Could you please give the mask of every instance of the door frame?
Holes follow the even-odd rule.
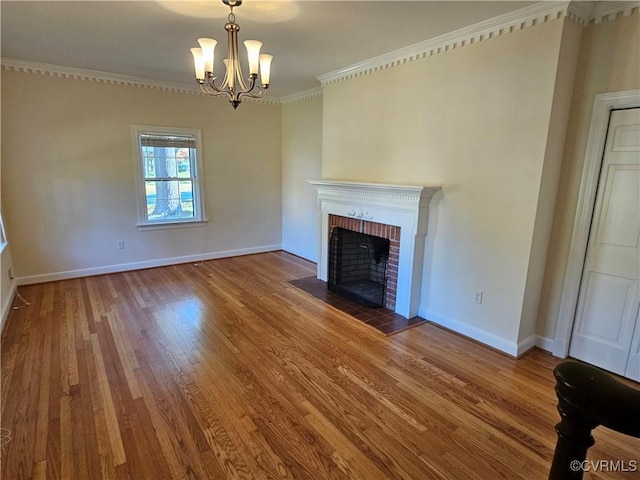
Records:
[[[640,107],[640,89],[620,92],[600,94],[596,96],[594,103],[575,217],[574,216],[573,230],[557,321],[556,333],[552,352],[555,356],[564,358],[568,356],[583,271],[601,167],[611,111],[616,109]]]

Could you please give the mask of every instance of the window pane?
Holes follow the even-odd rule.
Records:
[[[151,213],[154,211],[156,203],[156,181],[145,181],[145,188],[146,208],[147,218],[150,218]]]
[[[185,148],[176,149],[177,176],[181,178],[189,178],[192,176],[191,171],[191,161],[190,156],[193,155],[195,156],[195,149]]]
[[[148,180],[145,182],[146,190],[147,219],[152,220],[186,219],[194,218],[192,185],[191,181],[166,181]]]
[[[143,169],[145,178],[151,178],[155,177],[155,173],[153,153],[153,147],[141,147],[141,154],[143,165]]]
[[[183,216],[190,217],[194,217],[193,191],[193,185],[192,181],[183,181],[178,182],[180,183],[180,196],[182,207]]]
[[[192,178],[191,165],[191,156],[195,156],[195,149],[187,148],[161,147],[150,147],[142,146],[141,150],[143,161],[143,166],[145,178]]]
[[[172,147],[168,148],[164,147],[142,147],[143,151],[148,150],[145,161],[145,168],[146,178],[173,178],[177,177],[176,151],[177,149]]]

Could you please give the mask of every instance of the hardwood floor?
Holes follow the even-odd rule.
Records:
[[[128,479],[447,479],[546,479],[555,443],[556,405],[551,369],[558,360],[538,350],[518,361],[428,323],[387,338],[287,283],[313,274],[315,267],[307,261],[279,252],[20,287],[20,294],[33,305],[13,311],[2,339],[2,427],[7,435],[2,447],[2,478]],[[640,441],[599,428],[595,431],[596,445],[589,451],[589,460],[640,461]],[[637,473],[589,472],[584,478],[638,479]]]

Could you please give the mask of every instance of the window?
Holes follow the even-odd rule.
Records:
[[[200,182],[201,174],[201,134],[199,130],[133,125],[136,156],[136,171],[138,194],[139,226],[163,224],[175,224],[204,221],[204,215]]]

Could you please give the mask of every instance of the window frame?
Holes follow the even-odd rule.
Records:
[[[8,244],[8,239],[7,239],[5,227],[1,209],[0,210],[0,252],[2,252]]]
[[[200,129],[144,125],[135,124],[131,126],[134,151],[134,172],[138,219],[137,227],[145,229],[157,229],[186,227],[202,225],[207,222],[205,214],[203,195],[203,171],[202,167],[203,157],[202,142],[201,138],[202,134]],[[149,219],[146,191],[146,177],[144,168],[141,137],[145,135],[162,135],[193,136],[195,140],[195,159],[191,159],[191,175],[188,179],[192,182],[192,198],[194,213],[193,217],[189,218]]]

